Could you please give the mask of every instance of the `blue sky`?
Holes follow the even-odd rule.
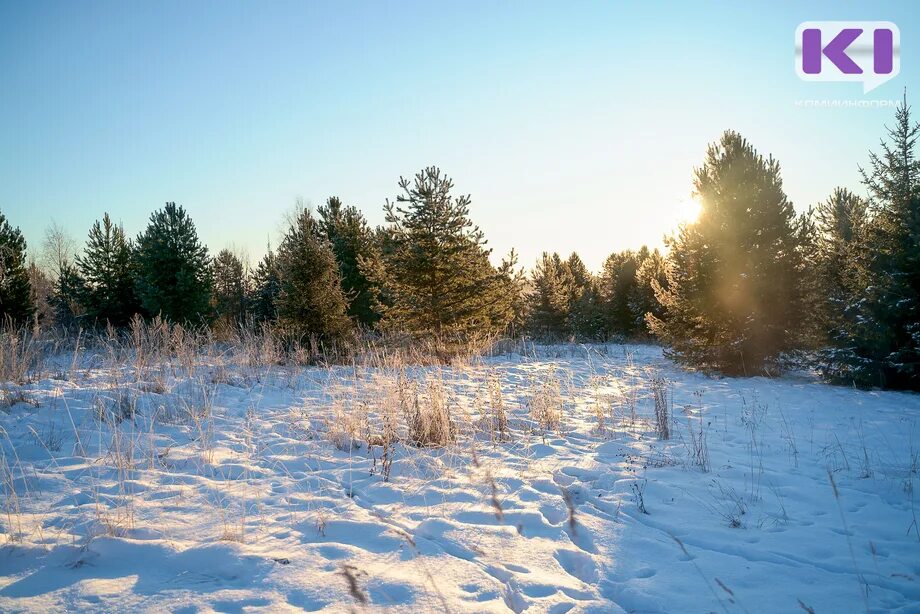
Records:
[[[52,218],[82,242],[92,222],[107,211],[135,236],[152,211],[171,199],[186,207],[212,251],[234,244],[258,259],[270,238],[276,244],[282,215],[300,197],[316,206],[333,194],[361,208],[373,224],[381,223],[384,200],[396,194],[398,177],[435,163],[454,178],[458,192],[472,194],[471,212],[498,255],[516,247],[529,268],[541,251],[579,252],[595,270],[611,251],[659,243],[683,215],[694,167],[700,165],[707,145],[730,127],[781,161],[786,192],[800,210],[824,198],[837,184],[859,189],[859,169],[894,113],[891,109],[803,108],[794,103],[804,99],[898,99],[907,85],[920,115],[920,57],[920,4],[909,2],[746,3],[328,2],[0,2],[0,211],[21,228],[34,251]],[[901,28],[901,75],[866,95],[855,83],[804,83],[794,72],[794,31],[799,22],[811,20],[891,20]]]

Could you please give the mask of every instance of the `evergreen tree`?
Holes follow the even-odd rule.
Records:
[[[872,216],[865,229],[858,248],[852,287],[862,290],[859,298],[853,297],[847,307],[849,318],[830,358],[829,371],[833,377],[863,385],[877,385],[894,388],[920,389],[920,159],[916,157],[915,147],[920,134],[920,123],[912,122],[906,98],[896,111],[895,126],[887,130],[889,142],[882,141],[880,154],[871,153],[869,169],[860,169],[871,200]]]
[[[513,248],[506,259],[504,259],[498,269],[502,296],[507,302],[510,312],[507,333],[513,337],[523,332],[526,326],[528,315],[528,305],[526,293],[526,278],[522,268],[517,268],[518,256]]]
[[[443,352],[450,353],[455,343],[462,345],[475,338],[503,332],[513,316],[513,297],[508,296],[505,276],[491,264],[483,233],[469,219],[469,196],[453,197],[450,193],[454,183],[434,166],[417,173],[413,181],[401,177],[399,185],[403,192],[394,202],[388,201],[385,208],[387,225],[382,232],[381,259],[379,267],[367,262],[362,270],[380,287],[389,304],[382,306],[382,326],[387,329],[405,332],[416,338],[434,342]]]
[[[685,364],[732,373],[756,373],[765,368],[770,360],[793,347],[799,335],[802,301],[796,278],[800,266],[793,208],[783,191],[778,162],[771,158],[764,159],[737,133],[728,130],[716,144],[709,147],[704,165],[695,172],[695,191],[703,206],[697,222],[682,226],[670,243],[668,287],[659,290],[657,297],[665,309],[665,318],[649,317],[652,330],[671,346],[668,353]]]
[[[166,320],[183,323],[200,323],[209,319],[212,276],[208,251],[200,242],[193,222],[184,209],[173,202],[167,202],[164,208],[152,214],[147,229],[137,238],[136,261],[137,270],[136,292],[143,308],[152,316],[160,315]]]
[[[353,206],[344,206],[338,197],[330,197],[324,205],[319,207],[318,229],[321,237],[329,242],[339,267],[343,290],[349,301],[348,315],[358,323],[368,328],[373,327],[379,319],[379,314],[375,308],[375,289],[359,266],[359,260],[369,261],[379,257],[374,240],[374,234],[359,210]]]
[[[117,327],[126,326],[140,309],[134,290],[134,276],[132,248],[122,228],[112,223],[110,216],[106,213],[101,222],[96,221],[90,230],[83,256],[76,256],[75,263],[80,282],[71,278],[68,283],[77,284],[77,299],[89,321],[103,325],[107,323]]]
[[[560,257],[558,253],[551,254],[544,252],[534,268],[532,275],[532,292],[530,296],[531,306],[529,310],[529,328],[532,334],[538,338],[550,340],[570,338],[574,333],[570,316],[570,300],[574,283],[571,270]]]
[[[332,342],[343,338],[351,328],[351,323],[346,313],[347,302],[341,287],[340,273],[332,250],[327,241],[320,238],[317,225],[309,210],[302,210],[286,234],[279,248],[277,259],[277,268],[280,284],[276,302],[279,328],[294,341],[301,342],[313,337],[325,342]]]
[[[807,211],[803,212],[795,217],[793,225],[796,239],[796,255],[797,269],[795,275],[797,282],[800,310],[799,323],[793,345],[796,350],[813,350],[821,348],[826,344],[826,300],[820,268],[819,236],[817,224],[817,211],[811,206]]]
[[[605,325],[598,282],[587,268],[577,253],[573,252],[564,263],[564,267],[568,270],[568,277],[571,281],[568,290],[568,302],[567,307],[568,329],[579,339],[591,340],[600,338],[604,333]]]
[[[26,263],[26,242],[20,230],[11,226],[4,215],[0,211],[0,325],[9,319],[16,323],[25,323],[34,315],[34,308],[28,270]]]
[[[662,319],[665,315],[664,310],[655,297],[655,292],[668,288],[667,269],[667,261],[656,248],[641,261],[635,275],[636,284],[629,300],[629,309],[638,323],[636,331],[644,335],[652,334],[647,322],[649,314],[655,318]]]
[[[845,188],[837,188],[826,201],[818,205],[815,211],[814,268],[817,278],[815,293],[819,298],[816,308],[808,311],[815,313],[818,319],[818,345],[835,344],[839,341],[845,342],[846,331],[852,324],[853,311],[849,307],[863,289],[857,287],[857,260],[861,247],[860,240],[864,235],[868,218],[868,202]]]
[[[258,324],[274,324],[277,320],[277,300],[281,290],[281,283],[276,254],[270,248],[258,265],[253,275],[252,286],[252,295],[249,305],[254,322]]]
[[[75,329],[84,318],[85,314],[82,304],[85,293],[85,285],[74,264],[63,262],[58,270],[51,302],[55,323],[65,328]]]
[[[629,250],[610,255],[604,263],[601,275],[601,284],[607,322],[607,328],[610,333],[628,338],[644,330],[644,314],[637,313],[633,308],[637,287],[637,272],[641,263],[648,255],[648,249],[644,246],[639,253]]]
[[[245,322],[248,310],[248,298],[249,292],[247,272],[242,260],[228,249],[222,249],[213,261],[213,299],[216,315],[226,326],[237,327]]]

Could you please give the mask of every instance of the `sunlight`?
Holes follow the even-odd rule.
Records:
[[[696,199],[692,197],[685,197],[679,201],[676,205],[674,214],[676,218],[677,223],[681,225],[685,224],[689,224],[697,221],[702,209],[701,203]]]

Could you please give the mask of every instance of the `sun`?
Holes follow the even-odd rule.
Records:
[[[679,201],[676,207],[676,216],[678,224],[689,224],[697,221],[702,210],[702,205],[696,198],[690,197],[686,197]]]

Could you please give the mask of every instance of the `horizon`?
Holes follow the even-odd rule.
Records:
[[[563,9],[549,4],[465,7],[299,4],[246,5],[178,4],[130,7],[104,2],[80,6],[0,3],[0,71],[7,82],[0,107],[0,208],[27,238],[30,258],[37,256],[46,227],[54,220],[81,246],[92,223],[108,212],[133,238],[142,232],[151,213],[171,200],[187,209],[212,254],[231,246],[246,253],[253,265],[277,241],[283,217],[300,198],[314,209],[332,195],[360,209],[373,227],[383,223],[383,203],[397,194],[397,179],[436,164],[455,181],[455,195],[471,195],[471,219],[482,229],[496,261],[515,247],[520,265],[530,271],[541,252],[578,253],[593,272],[612,251],[662,246],[662,238],[688,219],[693,170],[702,163],[707,146],[729,128],[742,133],[761,154],[779,159],[786,193],[799,213],[825,199],[838,185],[864,194],[857,172],[893,120],[894,108],[806,108],[796,100],[900,101],[903,90],[919,76],[915,38],[920,8],[895,2],[872,5],[871,17],[895,22],[901,28],[903,68],[898,76],[865,96],[856,83],[803,83],[793,70],[795,28],[803,21],[866,18],[864,4],[783,5],[782,10],[763,15],[749,6],[672,6],[664,17],[649,9],[585,3]]]

